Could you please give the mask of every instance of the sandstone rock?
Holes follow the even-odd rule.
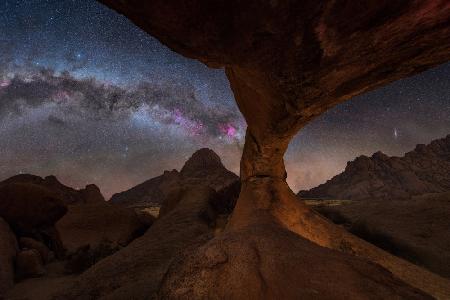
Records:
[[[41,257],[44,264],[49,262],[51,260],[52,256],[51,252],[47,246],[43,243],[34,239],[27,237],[21,237],[19,240],[19,244],[21,249],[23,250],[28,249],[34,249],[38,251]]]
[[[424,267],[442,276],[450,278],[450,237],[449,233],[450,223],[450,193],[418,195],[409,200],[375,200],[360,202],[354,202],[350,204],[338,206],[327,206],[315,208],[322,214],[338,224],[343,224],[349,231],[391,253],[404,258],[416,264]]]
[[[402,1],[372,1],[358,5],[346,0],[328,1],[278,1],[200,0],[190,1],[168,0],[141,1],[127,0],[100,0],[122,13],[143,29],[177,52],[215,67],[224,67],[237,103],[248,124],[240,171],[243,184],[240,196],[227,229],[244,231],[247,226],[266,224],[282,224],[287,229],[326,247],[354,253],[380,263],[402,279],[440,297],[449,298],[448,282],[429,274],[418,279],[418,269],[368,245],[320,218],[317,214],[300,204],[285,185],[286,173],[283,158],[290,141],[300,128],[328,109],[357,95],[417,73],[449,60],[450,32],[450,5],[447,0]],[[327,289],[324,283],[319,289]],[[210,282],[211,278],[205,278],[205,282]]]
[[[41,229],[51,227],[68,211],[61,199],[50,190],[35,184],[13,183],[0,185],[0,216],[4,218],[18,235],[31,234]]]
[[[160,299],[367,299],[371,298],[378,299],[402,298],[415,299],[432,299],[424,293],[407,285],[395,278],[390,273],[378,266],[363,260],[318,246],[281,227],[268,225],[264,225],[237,232],[227,232],[198,248],[191,248],[175,259],[164,279],[159,295]]]
[[[126,247],[112,255],[105,258],[84,272],[69,293],[62,294],[62,299],[80,299],[89,295],[95,295],[100,298],[105,296],[109,299],[147,299],[156,294],[160,284],[173,258],[177,256],[179,251],[212,238],[213,228],[209,227],[208,223],[202,216],[205,211],[210,209],[209,201],[214,191],[209,187],[195,186],[180,193],[180,198],[175,208],[157,220],[143,236],[136,239]]]
[[[184,165],[180,172],[176,170],[170,171],[165,171],[163,175],[151,179],[126,191],[113,195],[110,201],[115,204],[119,204],[130,207],[143,207],[155,205],[161,205],[172,192],[173,187],[185,185],[196,185],[200,184],[208,186],[216,190],[222,189],[238,179],[236,175],[225,168],[222,163],[218,155],[214,151],[204,148],[195,152]]]
[[[148,225],[141,223],[134,210],[114,205],[104,201],[97,201],[89,202],[90,201],[69,205],[67,214],[56,223],[56,228],[60,234],[61,240],[64,247],[68,250],[68,254],[73,253],[82,246],[89,245],[91,249],[97,249],[104,241],[108,241],[114,245],[112,247],[125,246],[148,228]]]
[[[60,199],[66,204],[71,204],[79,202],[88,202],[105,201],[99,190],[97,186],[93,185],[89,185],[84,189],[76,190],[70,187],[64,185],[54,176],[48,176],[44,178],[38,176],[27,174],[21,174],[12,177],[0,182],[0,186],[6,184],[15,183],[32,184],[37,185],[52,191]]]
[[[23,250],[18,252],[17,256],[16,265],[17,278],[38,277],[45,275],[45,270],[42,259],[39,253],[36,249],[29,249]]]
[[[325,183],[308,191],[300,191],[299,196],[306,198],[323,198],[356,200],[387,199],[400,199],[428,193],[436,193],[450,191],[450,135],[444,138],[433,141],[428,145],[417,145],[416,149],[407,153],[402,157],[389,157],[379,151],[371,157],[361,156],[348,163],[344,172],[334,177]]]
[[[14,262],[17,254],[18,248],[16,238],[9,226],[1,217],[0,219],[0,298],[1,300],[7,290],[13,286],[14,282]]]

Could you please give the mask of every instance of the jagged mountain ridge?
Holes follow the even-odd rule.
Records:
[[[169,192],[174,187],[189,184],[201,184],[211,187],[217,191],[237,180],[238,176],[224,167],[219,156],[213,150],[206,148],[202,148],[194,153],[186,162],[180,171],[175,170],[170,171],[166,171],[161,175],[148,180],[126,191],[115,194],[109,199],[112,203],[130,206],[137,206],[158,205],[162,203]]]
[[[326,182],[308,191],[300,191],[299,195],[304,198],[322,198],[355,200],[378,199],[407,199],[413,196],[428,193],[450,192],[450,134],[444,138],[435,140],[428,145],[418,144],[413,151],[408,152],[402,157],[390,157],[378,151],[369,157],[363,155],[348,163],[344,171]]]

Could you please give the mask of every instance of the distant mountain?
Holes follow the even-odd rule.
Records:
[[[402,157],[390,157],[380,152],[376,152],[371,157],[361,156],[347,164],[345,171],[322,184],[308,191],[300,191],[299,195],[304,198],[322,198],[355,200],[376,199],[405,199],[417,195],[450,191],[450,134],[446,138],[434,140],[428,145],[418,144],[413,151],[407,153]]]
[[[199,184],[209,186],[217,191],[229,185],[238,179],[238,176],[224,167],[219,156],[213,150],[206,148],[202,148],[194,153],[188,160],[179,173],[178,170],[166,171],[160,176],[150,179],[126,191],[112,195],[111,200],[112,203],[136,207],[140,206],[157,205],[161,204],[172,188],[181,185],[194,185]]]
[[[105,201],[99,189],[96,185],[92,184],[88,185],[83,189],[77,190],[70,187],[66,186],[60,182],[58,180],[55,176],[48,176],[44,178],[35,175],[27,174],[21,174],[9,178],[5,180],[0,182],[0,186],[12,183],[29,184],[33,184],[44,187],[50,190],[54,193],[67,204],[71,204],[83,202],[101,202]]]

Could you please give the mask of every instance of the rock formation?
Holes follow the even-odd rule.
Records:
[[[444,138],[432,141],[429,145],[417,145],[413,151],[407,153],[402,157],[389,157],[379,151],[371,156],[373,157],[361,156],[346,165],[345,171],[326,182],[308,191],[300,191],[299,196],[307,198],[321,198],[357,200],[374,199],[405,199],[417,195],[450,191],[450,135]]]
[[[11,227],[18,237],[31,237],[46,243],[49,248],[59,257],[64,256],[64,250],[59,235],[54,226],[59,219],[66,214],[67,210],[66,206],[56,193],[54,193],[49,189],[33,183],[8,183],[0,185],[0,215]]]
[[[85,189],[76,190],[63,184],[54,176],[48,176],[44,178],[35,175],[27,174],[21,174],[12,177],[0,182],[0,186],[3,185],[13,183],[27,183],[37,185],[52,191],[55,194],[67,204],[82,202],[93,202],[104,201],[103,196],[102,196],[98,187],[92,184],[85,187]]]
[[[69,254],[73,253],[82,246],[89,245],[93,250],[105,243],[110,243],[112,248],[120,246],[125,246],[135,238],[143,233],[149,227],[141,223],[136,214],[133,210],[111,204],[103,200],[102,202],[72,204],[68,206],[68,213],[55,224],[60,236],[63,244]]]
[[[44,264],[39,252],[35,249],[24,249],[26,250],[19,251],[17,255],[16,264],[16,275],[18,278],[35,277],[39,277],[44,275],[45,271]]]
[[[110,201],[115,204],[119,204],[130,207],[143,207],[162,204],[167,196],[172,192],[172,188],[177,186],[202,184],[211,187],[217,191],[238,179],[236,175],[224,167],[218,155],[212,149],[204,148],[195,152],[188,160],[179,173],[177,170],[165,171],[164,174],[146,181],[126,191],[119,193],[113,195]]]
[[[69,292],[65,291],[61,294],[61,299],[80,299],[93,295],[97,298],[106,297],[110,299],[147,299],[157,294],[161,282],[171,262],[180,251],[197,244],[201,244],[212,238],[213,230],[204,216],[211,208],[209,202],[215,193],[213,189],[203,186],[194,186],[190,188],[186,187],[178,194],[179,198],[174,200],[177,204],[164,215],[160,217],[144,235],[113,255],[102,260],[81,275]]]
[[[0,299],[2,299],[8,289],[12,287],[14,283],[14,262],[17,254],[18,248],[17,241],[15,236],[11,230],[8,224],[0,217]]]
[[[387,200],[356,201],[345,205],[316,207],[318,211],[338,224],[344,226],[352,233],[394,254],[450,279],[450,237],[449,233],[450,225],[450,193],[435,193],[415,196],[408,200],[391,199]]]
[[[370,245],[328,222],[299,202],[285,182],[286,176],[283,158],[290,140],[307,123],[331,107],[362,93],[433,67],[450,59],[450,2],[443,0],[408,1],[373,1],[356,4],[349,0],[321,1],[280,1],[196,0],[187,2],[176,0],[132,1],[100,0],[104,3],[124,14],[143,29],[180,54],[197,59],[212,67],[225,67],[236,101],[248,124],[240,172],[242,184],[240,196],[227,228],[229,236],[242,237],[242,233],[265,224],[282,226],[280,230],[297,234],[299,239],[306,238],[322,246],[353,254],[380,264],[404,281],[437,297],[449,298],[450,292],[448,281],[423,271]],[[203,286],[222,285],[230,291],[239,287],[238,282],[219,281],[216,276],[201,277]],[[184,282],[178,280],[165,295],[175,295]],[[197,259],[184,260],[181,270],[196,265]],[[231,269],[230,277],[239,277],[238,269]],[[289,257],[290,253],[281,248],[278,254]],[[246,295],[253,298],[260,294],[256,293]]]

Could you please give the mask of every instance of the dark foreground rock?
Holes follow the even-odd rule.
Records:
[[[407,285],[394,277],[387,271],[379,266],[360,259],[318,246],[283,228],[276,226],[265,225],[236,232],[227,232],[199,247],[189,249],[176,259],[165,276],[159,295],[163,299],[370,299],[391,299],[395,298],[422,299],[432,299],[424,293]]]
[[[68,213],[56,223],[56,227],[61,237],[62,242],[69,255],[76,252],[80,248],[87,245],[93,250],[110,243],[112,248],[122,247],[125,246],[138,236],[143,234],[149,225],[142,223],[136,214],[133,210],[111,204],[103,200],[104,201],[84,202],[68,205]]]
[[[14,282],[14,262],[16,258],[18,247],[16,238],[9,226],[1,217],[0,219],[0,298],[1,300],[7,290],[13,286]]]
[[[450,227],[450,192],[441,194],[431,194],[416,196],[409,200],[376,200],[359,202],[338,206],[319,206],[315,209],[336,223],[343,225],[352,233],[397,256],[401,257],[423,267],[450,279],[450,237],[449,233]]]
[[[143,236],[138,238],[121,250],[97,263],[81,275],[75,284],[68,292],[64,292],[61,299],[82,299],[91,297],[95,299],[107,296],[108,299],[148,299],[157,294],[161,282],[171,262],[180,251],[194,244],[201,243],[212,238],[213,231],[208,222],[203,216],[210,209],[209,200],[215,193],[210,187],[194,186],[179,194],[180,198],[176,201],[177,205],[165,215],[157,220]]]
[[[39,277],[44,275],[46,271],[44,267],[42,258],[39,252],[35,249],[25,249],[27,250],[22,250],[18,252],[16,264],[16,278],[23,279],[29,277]]]
[[[0,186],[13,183],[32,184],[51,190],[54,194],[66,204],[70,204],[78,202],[90,202],[100,198],[96,198],[95,191],[99,189],[94,185],[89,185],[84,189],[76,190],[63,184],[54,176],[48,176],[44,178],[35,175],[27,174],[21,174],[9,178],[1,182],[0,181]],[[91,193],[94,189],[94,195]]]
[[[52,227],[67,211],[66,206],[58,196],[50,190],[35,184],[16,183],[0,185],[0,216],[6,220],[17,234],[21,235],[32,234],[38,230]]]

